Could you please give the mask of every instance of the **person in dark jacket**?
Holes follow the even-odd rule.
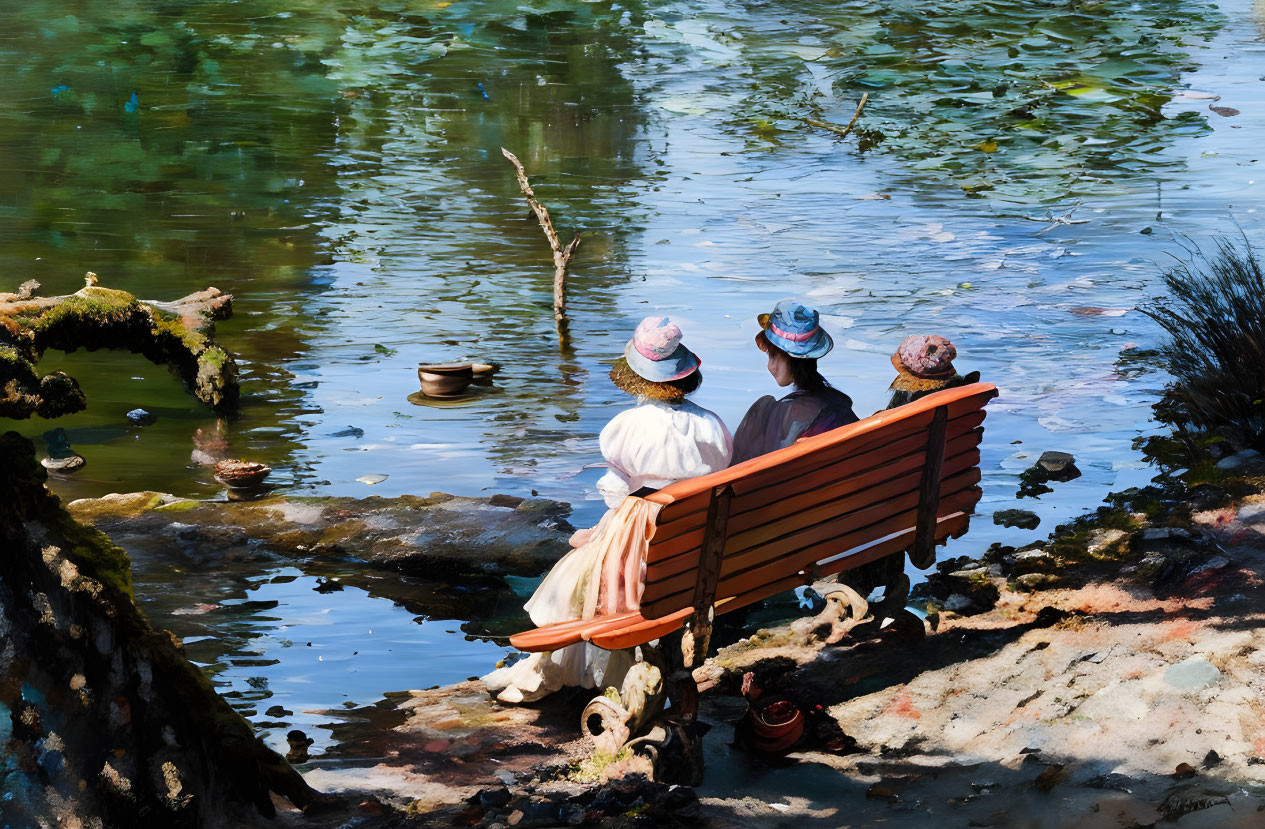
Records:
[[[762,329],[755,337],[756,344],[768,357],[767,369],[780,387],[793,386],[793,391],[779,399],[764,395],[751,406],[734,435],[733,464],[791,445],[801,438],[812,436],[858,421],[849,396],[829,384],[817,369],[817,360],[833,348],[832,337],[821,327],[819,311],[793,299],[780,301],[770,314],[761,314],[758,319]]]

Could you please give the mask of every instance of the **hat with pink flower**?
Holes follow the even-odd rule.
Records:
[[[951,362],[957,357],[957,350],[949,340],[940,335],[911,335],[902,341],[890,361],[899,374],[889,388],[894,390],[913,391],[922,391],[943,388],[951,384],[957,373]]]
[[[697,370],[701,363],[700,359],[681,343],[682,333],[678,325],[665,316],[644,318],[625,347],[624,356],[627,364],[639,377],[654,382],[667,382],[682,379]]]

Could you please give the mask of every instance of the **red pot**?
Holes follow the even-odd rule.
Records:
[[[753,746],[758,750],[767,753],[785,753],[802,737],[804,729],[804,715],[789,699],[759,699],[749,707],[748,718],[751,726]]]

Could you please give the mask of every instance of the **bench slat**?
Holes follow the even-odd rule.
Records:
[[[915,519],[907,514],[893,517],[855,532],[811,546],[794,554],[722,579],[717,595],[738,595],[811,566],[818,560],[861,543],[866,543],[904,529],[913,529]],[[958,505],[972,503],[978,500],[978,491],[965,490],[941,500],[949,514],[961,511]],[[655,608],[643,608],[643,615],[654,612]]]
[[[635,611],[561,622],[515,634],[510,637],[511,644],[520,650],[529,652],[553,650],[585,640],[592,629],[624,624],[641,617],[639,612]]]
[[[669,505],[693,496],[702,496],[704,503],[712,488],[731,483],[738,494],[785,479],[791,463],[812,456],[807,462],[816,468],[832,464],[854,452],[862,435],[868,436],[877,431],[883,431],[878,442],[885,443],[905,432],[904,426],[929,426],[935,407],[947,405],[949,421],[980,408],[997,393],[993,385],[980,383],[934,393],[904,406],[878,413],[855,423],[804,439],[789,447],[751,459],[723,470],[674,483],[646,497],[649,501]]]
[[[800,512],[783,511],[779,506],[778,517],[761,527],[731,535],[726,543],[726,557],[732,556],[788,533],[803,530],[830,518],[846,519],[850,514],[917,490],[921,479],[921,456],[918,465],[899,475],[900,467],[877,469],[849,479],[846,495],[842,483],[834,499]],[[662,594],[657,582],[693,569],[697,560],[698,549],[675,542],[669,549],[677,548],[679,552],[675,556],[648,561],[645,574],[646,588],[643,592],[643,601],[651,601]],[[978,463],[978,434],[963,435],[949,448],[950,456],[945,475],[952,475]]]
[[[766,510],[776,509],[779,516],[743,532],[730,532],[725,555],[730,556],[772,540],[787,533],[831,519],[863,505],[877,503],[917,489],[923,469],[919,466],[903,474],[889,468],[879,470],[887,473],[885,478],[864,477],[864,484],[848,487],[852,491],[812,501],[797,510],[778,502],[766,506]],[[943,474],[945,478],[966,469],[972,456],[978,464],[979,435],[967,434],[949,447],[951,468],[946,465]]]
[[[836,446],[830,445],[813,455],[788,457],[788,453],[811,440],[853,429],[859,424],[851,424],[755,458],[712,474],[727,477],[729,472],[751,467],[731,482],[735,489],[735,496],[740,498],[762,489],[784,485],[795,476],[805,475],[841,464],[871,449],[879,448],[904,437],[924,436],[932,415],[927,412],[916,416],[895,421],[882,430],[871,428]],[[656,523],[668,527],[680,520],[695,516],[694,522],[701,524],[709,493],[701,492],[673,498],[662,510]],[[668,486],[648,496],[647,500],[658,500],[672,489],[697,479],[691,479]],[[785,458],[782,464],[777,458]]]
[[[730,531],[737,532],[757,526],[767,519],[767,505],[773,500],[788,511],[854,491],[845,483],[863,472],[899,463],[906,469],[911,464],[921,465],[927,442],[927,429],[919,429],[910,434],[866,446],[847,459],[821,469],[801,472],[788,479],[785,475],[774,484],[737,495],[731,508]],[[687,533],[697,534],[696,543],[700,543],[706,513],[705,509],[683,513],[683,504],[694,504],[690,501],[673,503],[662,510],[656,522],[656,529],[648,555],[648,562],[670,557],[688,548],[688,541],[675,541]],[[977,409],[949,422],[946,437],[950,441],[971,432],[983,422],[985,412]]]
[[[692,608],[666,616],[642,621],[594,635],[591,640],[594,645],[613,650],[641,645],[666,635],[682,627],[691,614]],[[905,533],[838,560],[820,569],[821,575],[829,575],[859,566],[902,551],[913,543],[915,532],[912,528]],[[803,575],[795,574],[716,603],[716,615],[735,610],[795,588],[805,583]],[[942,540],[961,534],[966,529],[970,516],[966,514],[954,514],[940,519],[936,531],[936,538]]]
[[[594,645],[612,650],[643,644],[662,637],[682,627],[693,614],[693,608],[691,607],[661,617],[644,619],[633,624],[600,633],[591,640]]]
[[[736,556],[726,558],[717,594],[719,599],[751,588],[745,575],[756,571],[767,580],[774,580],[788,572],[794,572],[816,560],[915,525],[918,493],[916,489],[897,500],[871,506],[845,517],[802,530]],[[694,572],[689,570],[656,585],[647,585],[641,601],[643,615],[662,616],[681,608],[692,591]],[[943,481],[941,487],[942,515],[958,511],[965,502],[973,507],[979,496],[974,486],[980,479],[977,450],[955,461],[969,466],[965,471]]]

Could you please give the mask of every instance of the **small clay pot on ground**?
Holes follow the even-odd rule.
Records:
[[[782,754],[788,751],[800,740],[804,732],[804,715],[788,698],[763,698],[751,703],[748,715],[752,747],[761,752],[771,754]]]

